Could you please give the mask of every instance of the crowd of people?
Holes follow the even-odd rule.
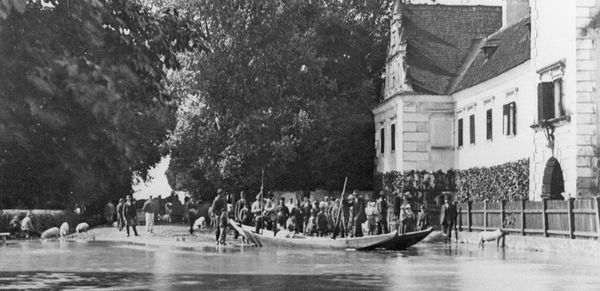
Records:
[[[198,205],[193,197],[186,197],[182,206],[184,214],[180,217],[174,216],[174,201],[179,201],[175,195],[174,199],[149,198],[141,208],[145,215],[147,233],[152,233],[155,219],[167,222],[179,222],[183,220],[189,222],[189,232],[193,235],[197,219],[206,220],[215,228],[215,242],[224,245],[230,218],[243,225],[254,225],[256,233],[261,233],[263,228],[272,231],[276,234],[283,229],[287,232],[306,236],[359,237],[366,235],[376,235],[388,233],[395,228],[400,233],[423,230],[430,226],[430,219],[424,205],[416,205],[409,201],[407,193],[393,196],[391,205],[383,194],[373,199],[363,197],[356,191],[342,198],[334,198],[326,196],[321,200],[311,200],[307,197],[296,201],[290,199],[288,204],[285,198],[277,198],[270,192],[266,194],[259,193],[251,204],[245,192],[241,192],[236,202],[234,196],[219,189],[208,211],[208,217],[204,217],[199,214]],[[120,231],[125,228],[129,237],[131,228],[137,237],[137,213],[135,200],[129,194],[125,199],[121,199],[116,207],[107,204],[105,211],[107,221],[116,214],[117,226]],[[440,225],[448,238],[456,222],[456,206],[446,197],[440,213]],[[234,230],[235,239],[239,234]]]
[[[430,226],[430,220],[424,205],[414,206],[407,198],[407,194],[400,194],[393,197],[392,205],[388,204],[386,197],[382,195],[374,199],[366,199],[356,191],[342,199],[325,197],[321,200],[311,200],[307,197],[295,202],[291,198],[288,204],[285,198],[276,199],[272,193],[265,194],[259,192],[254,202],[250,205],[244,192],[240,192],[240,199],[231,207],[226,206],[232,203],[230,195],[226,195],[220,189],[212,205],[212,217],[215,221],[217,245],[224,243],[227,225],[230,218],[242,224],[255,226],[255,232],[260,233],[263,228],[272,231],[276,234],[282,230],[292,233],[308,236],[320,236],[361,237],[365,235],[377,235],[387,233],[392,230],[388,222],[391,220],[400,233],[423,230]],[[446,221],[441,221],[441,225],[449,225],[452,217],[457,215],[447,210]]]

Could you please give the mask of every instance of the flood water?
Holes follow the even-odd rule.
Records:
[[[32,289],[171,290],[213,290],[217,289],[268,290],[314,290],[331,289],[354,290],[397,290],[404,289],[437,290],[600,290],[600,257],[572,257],[547,253],[521,252],[510,250],[498,251],[494,248],[479,249],[464,246],[452,247],[441,244],[419,245],[403,252],[371,252],[298,250],[240,247],[172,248],[120,243],[61,241],[42,242],[38,241],[26,241],[0,246],[0,289]]]

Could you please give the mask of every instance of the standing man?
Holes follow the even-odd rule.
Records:
[[[115,212],[115,208],[114,204],[110,201],[108,201],[105,207],[104,211],[104,215],[107,224],[112,226],[113,221]]]
[[[261,191],[258,195],[257,193],[256,199],[253,203],[251,207],[251,212],[254,217],[255,227],[255,233],[260,233],[260,229],[264,228],[263,227],[263,217],[264,203],[264,199],[262,199],[262,193]]]
[[[276,209],[277,215],[277,224],[279,224],[284,230],[286,227],[286,222],[289,217],[290,212],[288,208],[285,204],[285,198],[281,197],[279,201],[279,203]]]
[[[119,231],[122,231],[124,224],[123,211],[123,207],[125,203],[125,199],[121,198],[120,198],[118,203],[116,207],[117,217],[117,227]]]
[[[453,204],[449,204],[449,199],[446,195],[444,199],[444,204],[441,209],[440,216],[440,222],[443,232],[445,235],[447,240],[451,240],[451,233],[455,223],[456,215],[456,209]]]
[[[123,207],[123,217],[125,221],[126,229],[128,238],[130,235],[129,227],[131,226],[135,235],[135,236],[139,236],[136,229],[137,219],[136,220],[137,212],[135,205],[132,200],[132,196],[127,194],[126,198],[126,202]]]
[[[192,236],[194,231],[193,226],[196,219],[197,210],[195,201],[193,197],[189,197],[188,201],[186,202],[184,206],[190,227],[189,231]]]
[[[376,203],[376,207],[378,215],[376,219],[377,225],[377,229],[376,233],[377,235],[381,234],[388,233],[387,217],[388,213],[388,205],[386,199],[385,201],[384,195],[380,195]]]
[[[215,236],[216,243],[217,245],[221,243],[221,237],[223,237],[222,243],[224,244],[225,236],[225,229],[221,229],[222,227],[222,222],[221,218],[224,213],[226,216],[226,203],[223,196],[223,192],[222,188],[217,190],[217,195],[214,200],[212,205],[212,209],[213,215],[217,221],[215,225],[216,229]]]
[[[152,197],[153,196],[149,196],[149,198],[144,204],[141,210],[145,213],[146,229],[147,232],[152,233],[153,231],[154,221],[155,217],[156,207]]]
[[[302,214],[303,220],[303,226],[301,231],[300,229],[300,232],[305,233],[307,229],[305,229],[308,224],[308,221],[311,215],[311,211],[312,207],[308,197],[305,196],[301,205],[300,204],[300,209]]]
[[[362,237],[363,235],[362,224],[367,220],[366,216],[365,209],[364,199],[359,195],[357,191],[354,191],[355,201],[353,207],[353,237]]]
[[[248,208],[248,203],[246,199],[246,195],[244,191],[240,191],[240,199],[235,203],[234,210],[234,217],[235,221],[242,224],[244,223],[242,220],[241,214],[241,210],[244,208]],[[234,239],[238,238],[239,234],[235,229],[234,232]]]

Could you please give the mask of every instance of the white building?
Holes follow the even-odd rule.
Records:
[[[529,197],[533,200],[565,192],[574,196],[588,196],[596,194],[598,171],[594,149],[598,143],[599,117],[596,113],[599,100],[595,91],[600,65],[596,61],[600,51],[596,46],[598,38],[594,17],[599,13],[600,1],[528,0],[506,0],[503,6],[464,6],[404,4],[396,0],[392,22],[383,101],[373,109],[375,121],[378,172],[421,170],[431,171],[455,169],[462,170],[478,167],[488,167],[525,159],[529,161]]]

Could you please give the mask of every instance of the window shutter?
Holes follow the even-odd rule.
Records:
[[[383,153],[384,153],[385,149],[385,133],[384,128],[381,128],[380,133],[381,147],[380,152]]]
[[[469,120],[470,118],[470,142],[471,144],[475,144],[475,117],[474,115],[470,115]]]
[[[544,111],[543,113],[544,104],[543,83],[539,83],[538,86],[538,122],[540,122],[544,120]]]
[[[493,130],[492,123],[492,109],[488,109],[486,112],[486,136],[487,140],[492,140],[492,128]]]
[[[464,139],[463,134],[464,130],[463,125],[463,119],[460,119],[459,122],[459,138],[458,136],[459,142],[459,146],[463,146],[463,141]]]
[[[509,109],[508,104],[504,104],[503,107],[503,131],[505,135],[510,135],[510,126]]]
[[[538,85],[538,117],[539,121],[555,118],[555,109],[554,82],[543,82]]]
[[[395,151],[395,124],[392,124],[391,127],[391,137],[390,135],[391,141],[391,150],[394,151]]]
[[[517,110],[516,103],[514,102],[511,103],[512,111],[512,131],[513,135],[516,135],[517,133],[517,117],[516,119],[517,114]]]

